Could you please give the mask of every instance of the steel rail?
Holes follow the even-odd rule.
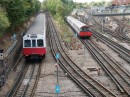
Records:
[[[104,52],[95,46],[94,46],[92,42],[88,41],[89,42],[85,43],[91,45],[91,48],[94,48],[93,51],[95,48],[96,52],[99,52],[97,53],[101,55],[99,56],[103,56],[102,57],[106,62],[104,62],[103,66],[105,66],[113,76],[113,78],[114,76],[117,82],[118,80],[118,83],[123,90],[129,95],[130,95],[129,90],[130,92],[130,88],[127,88],[130,86],[130,82],[129,84],[130,79],[128,75],[127,77],[128,73],[127,74],[125,73],[124,72],[122,69],[118,68],[119,67],[115,65],[118,65],[114,63],[113,60],[112,60],[107,56],[106,55]],[[107,62],[108,64],[109,65],[108,67],[105,63]],[[124,77],[124,76],[128,78],[127,79],[125,78]],[[114,70],[114,72],[111,71]],[[116,73],[117,74],[114,73],[115,71]],[[128,87],[126,87],[127,85]],[[124,81],[121,81],[122,80]]]
[[[103,26],[96,21],[95,18],[93,18],[89,13],[90,17],[91,21],[92,19],[94,26],[95,24],[96,23],[99,29],[103,27],[106,33],[109,33],[107,34],[111,35],[119,40],[124,41],[128,43],[130,43],[130,40],[127,36],[126,38],[123,34],[123,37],[118,35],[113,31],[112,31],[106,27],[104,26]],[[123,27],[121,27],[120,30],[123,30],[121,28]]]
[[[6,97],[14,97],[15,94],[19,87],[19,82],[20,84],[21,80],[25,74],[26,71],[28,67],[25,65],[27,64],[23,64],[23,65],[18,76],[17,77],[13,85],[9,91],[6,95]]]
[[[35,67],[36,64],[34,64],[30,66],[32,66],[32,68],[30,74],[29,80],[28,81],[23,90],[21,97],[25,97],[25,95],[29,86],[30,83],[34,73]]]
[[[72,80],[73,78],[73,82],[74,81],[84,90],[87,95],[89,95],[89,97],[99,97],[97,96],[91,92],[87,87],[86,89],[86,86],[77,79],[74,75],[74,74],[71,73],[70,70],[67,69],[66,66],[65,67],[63,62],[59,60],[60,63],[59,63],[62,68],[71,78]],[[57,47],[56,49],[55,45],[56,44],[52,45],[53,43],[51,42],[55,42],[52,40],[54,37],[55,36],[52,37],[51,38],[49,33],[50,44],[51,44],[51,49],[53,53],[54,59],[57,52]],[[50,23],[49,26],[51,30],[48,32],[53,33],[53,31],[52,28],[53,30],[52,26],[54,25],[50,26]],[[48,17],[49,17],[49,16],[48,15]]]
[[[79,67],[76,65],[76,66],[72,66],[70,65],[72,69],[72,68],[75,69],[75,72],[77,72],[77,70],[80,76],[84,76],[82,74],[84,74],[86,76],[85,72],[82,71],[82,74],[81,73],[79,73],[79,70],[81,70],[81,69],[79,69]],[[57,38],[54,38],[58,40],[60,45],[62,44],[60,42],[59,38],[58,38],[58,35],[53,35],[53,37],[55,36],[56,37],[57,36]],[[100,92],[100,90],[98,90],[98,88],[96,87],[97,90],[99,91],[100,93],[105,96],[103,93]],[[63,58],[64,60],[70,60],[70,58],[67,57],[69,59]],[[61,52],[61,55],[65,56],[62,54],[62,51],[60,49],[59,52]],[[107,89],[105,87],[102,86],[104,89]],[[61,45],[61,47],[63,49],[64,52],[64,50]],[[116,96],[114,94],[111,95]],[[85,78],[86,81],[88,80]],[[60,46],[58,46],[58,49]],[[68,55],[65,53],[65,55]],[[74,62],[71,63],[72,64],[73,63],[74,64]],[[92,79],[91,77],[88,77]],[[112,93],[109,91],[109,93]],[[52,26],[51,29],[52,29]],[[57,32],[57,31],[54,31]],[[67,63],[70,64],[70,63]],[[89,83],[90,84],[90,82]],[[98,83],[100,85],[100,84]],[[52,32],[52,31],[51,32]],[[57,42],[57,41],[56,41]],[[71,60],[72,61],[72,60]],[[75,68],[76,68],[76,69]],[[80,71],[81,72],[81,71]],[[87,76],[88,76],[88,75]],[[94,79],[93,79],[94,80]],[[96,82],[96,81],[95,81]],[[97,83],[96,83],[97,84]],[[92,84],[91,84],[92,85]],[[108,90],[107,90],[108,91]]]
[[[123,58],[128,62],[130,62],[130,50],[129,50],[126,48],[122,46],[107,38],[99,33],[96,33],[94,29],[93,31],[93,35],[103,42],[104,43],[106,44],[114,50]]]

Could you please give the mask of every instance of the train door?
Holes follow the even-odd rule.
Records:
[[[36,47],[36,40],[33,39],[32,42],[32,47]]]
[[[34,39],[32,39],[32,49],[31,50],[32,54],[36,54],[36,40]]]

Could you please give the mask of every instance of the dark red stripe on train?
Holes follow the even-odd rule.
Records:
[[[92,32],[81,32],[80,31],[79,36],[84,37],[86,36],[89,37],[92,35]]]
[[[44,56],[42,55],[46,54],[46,48],[23,48],[23,54],[24,56],[28,56],[35,55],[35,54],[40,56]]]

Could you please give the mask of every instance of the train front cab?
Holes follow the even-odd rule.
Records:
[[[84,26],[80,28],[80,31],[79,36],[82,38],[90,38],[92,36],[92,32],[88,29],[90,28],[86,26]]]
[[[34,38],[30,38],[26,39],[27,38],[23,39],[23,53],[24,57],[28,58],[37,57],[41,57],[45,58],[46,50],[46,46],[45,39],[41,38],[42,39]]]

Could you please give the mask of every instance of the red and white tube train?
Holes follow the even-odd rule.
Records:
[[[28,58],[32,57],[30,58],[35,57],[33,58],[37,57],[35,58],[44,57],[45,59],[46,49],[46,23],[45,14],[41,13],[39,14],[35,17],[34,21],[27,32],[23,37],[23,48],[22,52],[24,56],[24,57]]]
[[[92,36],[92,33],[89,29],[90,27],[78,20],[70,16],[67,16],[66,19],[70,26],[75,30],[79,37],[80,36],[82,38],[88,38]]]

